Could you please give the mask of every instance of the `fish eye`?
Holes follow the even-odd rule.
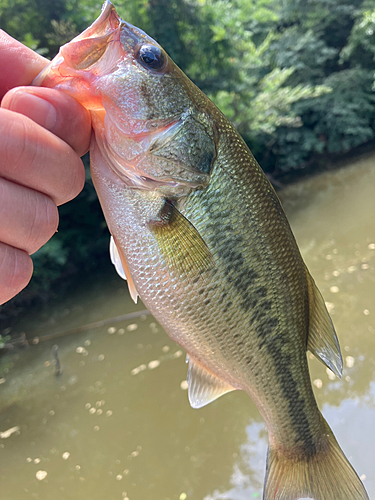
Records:
[[[137,59],[145,68],[156,70],[160,70],[164,68],[166,58],[164,54],[160,48],[156,46],[152,45],[144,45],[140,47],[137,55]]]

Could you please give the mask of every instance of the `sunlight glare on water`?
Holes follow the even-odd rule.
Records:
[[[50,308],[47,315],[26,315],[16,331],[38,331],[39,342],[28,349],[20,349],[2,358],[0,366],[0,466],[1,500],[104,500],[261,500],[266,461],[267,433],[255,406],[246,394],[236,391],[199,410],[190,409],[187,398],[185,352],[171,341],[151,316],[144,317],[49,341],[43,341],[43,336],[143,308],[133,304],[125,291],[126,285],[113,271],[95,283],[82,284],[74,295]],[[351,462],[364,481],[370,497],[375,498],[375,479],[373,461],[375,445],[375,211],[375,179],[374,156],[358,160],[349,168],[317,176],[289,187],[281,193],[281,198],[306,262],[324,296],[340,339],[344,362],[343,379],[339,380],[314,358],[310,360],[312,382],[319,405]],[[52,348],[56,344],[63,374],[58,377]]]

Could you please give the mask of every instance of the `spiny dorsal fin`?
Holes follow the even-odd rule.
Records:
[[[110,241],[110,255],[111,261],[114,265],[117,272],[124,280],[127,280],[130,295],[134,302],[137,303],[138,293],[132,278],[124,256],[121,250],[120,251],[112,235]]]
[[[169,266],[180,274],[184,275],[199,274],[212,266],[213,257],[203,239],[197,230],[189,220],[181,214],[175,206],[169,200],[165,200],[159,219],[150,221],[149,225],[157,240],[160,251],[164,256]]]
[[[211,373],[197,361],[190,356],[188,357],[189,365],[187,378],[188,384],[188,391],[189,401],[192,407],[196,409],[204,406],[215,400],[226,393],[235,390],[235,388],[222,379]]]
[[[343,364],[339,344],[332,321],[326,308],[324,300],[313,279],[307,270],[307,275],[309,298],[309,331],[308,336],[307,349],[319,359],[341,379]]]

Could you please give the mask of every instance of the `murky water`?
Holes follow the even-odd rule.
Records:
[[[187,401],[185,353],[167,337],[150,315],[138,319],[40,343],[2,359],[0,369],[0,486],[2,500],[50,499],[59,500],[185,500],[245,500],[261,498],[267,443],[265,427],[254,405],[247,395],[238,391],[226,395],[200,411],[191,409]],[[375,496],[375,157],[360,160],[348,168],[311,179],[290,187],[280,195],[305,259],[327,302],[339,336],[345,364],[343,380],[334,379],[318,361],[311,359],[311,374],[319,405],[347,455],[363,480],[371,498]],[[82,287],[63,304],[57,304],[47,317],[25,317],[19,328],[49,334],[140,309],[129,300],[124,283],[113,272],[106,280]],[[57,343],[63,375],[56,376],[52,348]]]

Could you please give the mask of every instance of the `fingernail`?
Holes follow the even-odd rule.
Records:
[[[46,129],[51,130],[55,125],[57,117],[57,113],[55,107],[50,102],[35,95],[21,90],[14,92],[8,108],[9,109],[27,116]]]

